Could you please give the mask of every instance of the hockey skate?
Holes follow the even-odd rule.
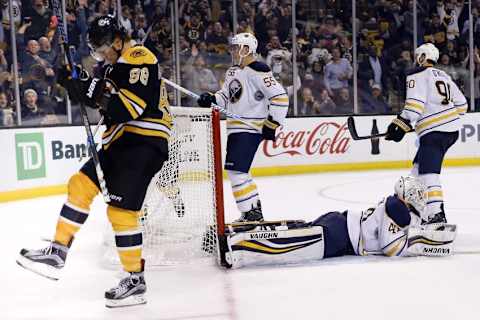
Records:
[[[132,272],[125,278],[120,281],[119,285],[111,289],[105,293],[106,307],[113,308],[131,306],[143,304],[146,304],[146,300],[145,296],[146,290],[146,285],[144,277],[144,260],[142,260],[142,272]]]
[[[447,224],[447,221],[444,210],[444,205],[442,202],[440,209],[441,209],[441,211],[431,216],[429,216],[428,221],[424,224],[431,225],[437,225],[440,227],[436,230],[443,230],[441,227],[445,224]]]
[[[16,261],[16,263],[26,269],[52,280],[58,280],[60,276],[62,268],[64,267],[69,247],[60,244],[52,241],[48,247],[42,249],[34,250],[22,249],[19,256]]]
[[[244,212],[241,213],[241,217],[238,219],[234,221],[236,222],[258,221],[260,222],[264,220],[262,212],[261,203],[260,201],[257,201],[257,205],[255,208],[252,204],[252,208],[248,211]]]

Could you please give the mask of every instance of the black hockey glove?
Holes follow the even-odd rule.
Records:
[[[262,129],[262,135],[265,140],[269,140],[274,141],[276,140],[276,130],[280,125],[277,121],[273,120],[272,116],[270,114],[267,119],[264,122]]]
[[[212,102],[214,104],[216,104],[216,100],[215,95],[207,92],[201,94],[199,100],[198,98],[197,102],[200,107],[203,107],[208,108],[212,106]]]
[[[57,80],[59,84],[66,88],[70,98],[73,103],[78,103],[83,102],[87,106],[91,108],[98,108],[97,102],[102,98],[105,85],[104,80],[97,78],[91,78],[88,73],[79,66],[75,65],[74,67],[78,75],[78,79],[73,79],[71,76],[71,71],[65,66],[59,71]]]
[[[392,140],[396,142],[400,142],[403,138],[406,133],[411,131],[413,129],[411,125],[409,120],[401,117],[402,116],[397,116],[397,118],[393,120],[389,126],[388,125],[387,134],[384,140]]]

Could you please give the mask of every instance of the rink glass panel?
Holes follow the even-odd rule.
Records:
[[[198,93],[217,90],[223,83],[225,71],[232,63],[226,48],[233,32],[253,31],[259,39],[260,58],[269,64],[279,80],[289,92],[290,100],[289,116],[315,116],[320,115],[398,113],[403,107],[406,70],[413,65],[414,49],[425,41],[434,41],[441,51],[438,67],[447,71],[468,97],[470,111],[478,110],[480,104],[479,75],[480,57],[473,40],[477,33],[478,7],[476,3],[463,2],[456,5],[448,1],[440,9],[435,1],[410,1],[401,6],[388,2],[377,2],[372,6],[366,1],[329,1],[297,0],[293,8],[290,0],[261,2],[244,0],[235,0],[230,3],[220,2],[175,0],[153,7],[143,8],[136,5],[130,9],[131,24],[135,25],[136,16],[144,14],[149,28],[152,24],[151,18],[158,13],[161,17],[152,28],[154,42],[151,46],[159,60],[163,75]],[[6,105],[0,100],[0,127],[19,126],[40,126],[70,123],[79,124],[79,107],[68,103],[63,89],[56,82],[60,59],[59,49],[55,35],[51,41],[52,51],[57,52],[57,61],[47,66],[37,62],[24,64],[27,51],[23,49],[30,39],[30,31],[20,29],[25,24],[26,8],[22,13],[13,1],[12,9],[3,8],[4,39],[0,46],[4,51],[6,65],[0,60],[1,91],[6,93]],[[332,83],[337,90],[326,90],[324,70],[337,44],[340,48],[341,57],[348,60],[353,70],[353,76],[347,75],[343,89]],[[90,58],[83,36],[72,34],[69,39],[76,45],[76,63],[82,62],[89,72],[93,72],[94,61]],[[36,103],[42,115],[34,117],[26,108],[26,89],[36,90]],[[170,100],[174,105],[195,106],[196,102],[170,89]],[[380,59],[381,76],[369,60],[369,51],[372,47]],[[80,21],[79,9],[67,1],[67,20],[75,18]],[[109,9],[90,2],[91,15],[97,10],[117,11],[113,1]],[[198,31],[188,23],[196,19],[202,20],[203,25]],[[13,52],[10,30],[14,27],[17,47]],[[221,23],[220,36],[207,39],[218,27]],[[99,119],[95,111],[90,111],[91,123]],[[24,31],[28,34],[23,44],[18,33]],[[285,51],[271,52],[272,43]],[[263,14],[270,15],[266,22],[262,22]],[[132,3],[117,1],[124,7]],[[274,34],[280,35],[278,45]],[[291,32],[294,23],[296,32]],[[438,20],[445,28],[438,26]],[[18,71],[18,81],[14,80]]]

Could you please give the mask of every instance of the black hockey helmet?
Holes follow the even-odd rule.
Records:
[[[116,37],[119,37],[124,40],[127,36],[127,32],[124,28],[119,26],[115,18],[110,15],[96,17],[91,23],[89,27],[88,36],[88,42],[89,46],[93,53],[98,49],[104,46],[111,46],[113,42]]]

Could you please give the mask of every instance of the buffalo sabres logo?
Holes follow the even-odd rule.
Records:
[[[236,79],[235,79],[231,81],[229,85],[229,95],[230,101],[231,103],[235,103],[239,101],[241,97],[243,91],[242,84]]]

